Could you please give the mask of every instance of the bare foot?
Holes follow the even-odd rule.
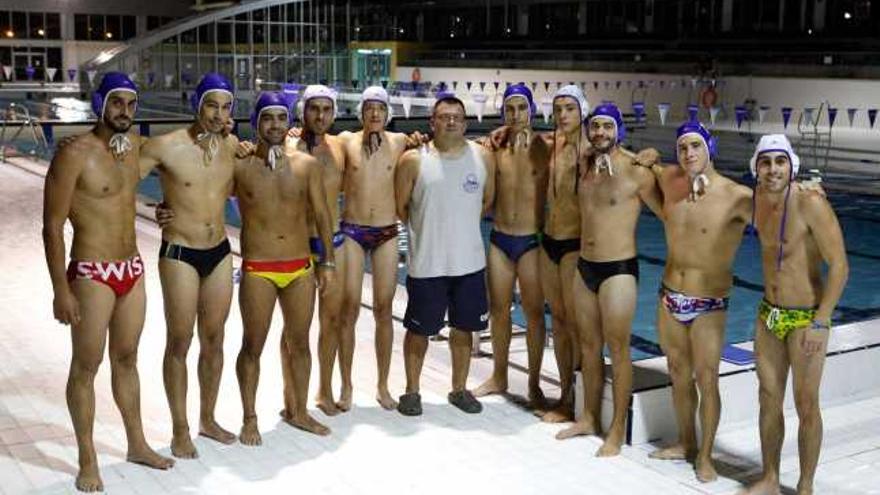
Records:
[[[352,387],[343,387],[340,394],[340,400],[336,403],[336,407],[342,412],[347,412],[351,409],[353,401],[352,396]]]
[[[325,415],[330,416],[336,416],[341,412],[338,408],[335,402],[333,401],[332,396],[324,397],[319,395],[315,397],[315,403],[316,407],[322,411]]]
[[[797,495],[813,495],[813,488],[812,481],[810,481],[809,485],[799,480],[796,490]]]
[[[187,432],[183,434],[175,434],[172,439],[171,446],[171,452],[174,457],[185,459],[193,459],[198,458],[198,452],[187,430]]]
[[[539,414],[543,422],[550,423],[560,423],[573,421],[574,417],[573,404],[560,402],[555,408],[548,411],[544,411],[543,414]]]
[[[713,465],[711,458],[705,459],[696,458],[695,465],[696,476],[698,480],[704,483],[715,481],[718,477],[717,473]]]
[[[559,440],[564,440],[578,436],[591,435],[595,435],[597,431],[592,421],[586,421],[582,420],[575,423],[571,426],[560,431],[556,434],[555,438]]]
[[[778,479],[762,479],[747,489],[741,492],[737,495],[780,495],[781,493],[780,487]]]
[[[620,455],[623,439],[623,432],[612,429],[608,431],[603,444],[596,452],[596,457],[610,457]]]
[[[256,418],[244,421],[239,436],[239,440],[243,445],[252,446],[259,446],[263,443],[258,428],[258,424]]]
[[[649,454],[649,458],[661,460],[685,460],[690,457],[693,453],[680,444],[677,444],[670,447],[655,450]]]
[[[545,410],[547,406],[547,401],[545,396],[539,385],[535,387],[530,389],[529,394],[529,400],[528,407],[533,410]]]
[[[236,436],[232,433],[224,429],[217,424],[216,421],[211,420],[211,421],[202,422],[200,428],[199,435],[203,436],[224,444],[231,444],[235,442]]]
[[[146,445],[141,446],[143,447],[135,448],[130,447],[126,457],[127,461],[160,470],[167,470],[174,466],[175,462],[173,459],[162,456]]]
[[[397,401],[393,399],[387,389],[383,390],[377,390],[376,400],[384,410],[396,410],[398,403]]]
[[[75,482],[76,489],[83,492],[92,492],[103,491],[103,483],[98,470],[97,464],[89,464],[81,467],[76,479]]]
[[[473,391],[473,395],[476,397],[483,397],[489,395],[506,393],[508,389],[508,385],[506,381],[497,380],[493,377],[491,377]]]
[[[303,413],[288,417],[283,418],[285,422],[294,427],[321,436],[328,436],[332,431],[326,426],[320,423],[307,413]]]

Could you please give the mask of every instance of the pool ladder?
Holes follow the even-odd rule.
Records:
[[[41,148],[44,151],[48,152],[49,146],[45,136],[40,125],[31,115],[27,107],[11,102],[3,112],[2,117],[2,126],[0,126],[0,162],[5,162],[7,157],[7,150],[11,148],[13,144],[24,132],[28,132],[36,148],[31,152],[35,153],[37,148]],[[13,126],[17,127],[13,130]]]
[[[799,138],[794,146],[801,151],[801,171],[807,171],[814,177],[822,175],[827,169],[832,142],[831,126],[826,130],[819,131],[819,122],[823,112],[827,113],[830,103],[826,101],[821,103],[812,120],[806,118],[802,111],[799,117],[797,127]]]

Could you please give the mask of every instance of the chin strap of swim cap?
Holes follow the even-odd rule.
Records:
[[[689,200],[693,202],[703,197],[706,193],[706,189],[710,183],[708,176],[705,173],[701,172],[691,179],[691,189],[689,193]]]
[[[127,133],[116,133],[109,139],[109,145],[111,152],[116,160],[118,161],[122,160],[127,153],[133,149],[133,146]]]
[[[606,173],[610,176],[614,175],[612,164],[612,160],[609,153],[601,153],[595,160],[595,165],[597,174]]]
[[[220,147],[221,135],[219,134],[206,131],[203,131],[196,136],[196,143],[204,150],[203,159],[203,165],[206,167],[210,165],[219,152]]]
[[[267,165],[271,170],[275,170],[279,163],[283,163],[284,153],[284,147],[280,145],[271,145],[268,150],[267,157]]]

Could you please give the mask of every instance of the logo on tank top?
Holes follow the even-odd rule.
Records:
[[[474,193],[478,191],[480,185],[477,177],[475,173],[470,173],[465,176],[464,181],[462,185],[463,190],[468,193]]]

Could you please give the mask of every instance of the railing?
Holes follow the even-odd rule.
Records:
[[[24,133],[28,132],[36,148],[48,152],[49,148],[49,143],[45,134],[38,121],[32,117],[28,109],[21,105],[11,102],[2,115],[2,124],[0,124],[0,161],[6,161],[6,153],[7,149],[11,148],[11,144],[15,141]],[[16,124],[15,130],[10,124]]]

